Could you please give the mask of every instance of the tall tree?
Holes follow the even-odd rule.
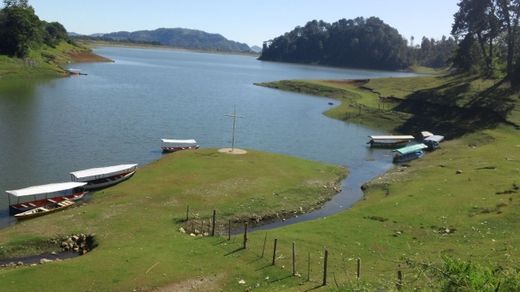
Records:
[[[494,42],[500,31],[499,22],[497,15],[497,8],[494,0],[462,0],[458,3],[459,8],[458,12],[454,15],[454,23],[452,27],[452,34],[459,38],[464,38],[468,34],[475,35],[486,63],[486,74],[492,74],[493,70],[494,46]]]
[[[0,43],[0,53],[1,53],[22,58],[27,56],[31,45],[41,43],[41,23],[39,19],[35,14],[33,8],[29,6],[20,6],[11,4],[0,11],[0,39],[2,40]]]
[[[506,32],[506,39],[507,55],[506,59],[507,65],[507,73],[510,78],[513,73],[513,62],[516,45],[516,41],[515,37],[517,33],[518,29],[520,13],[520,0],[497,0],[497,4],[498,8],[497,10],[500,20],[500,25],[505,28]]]

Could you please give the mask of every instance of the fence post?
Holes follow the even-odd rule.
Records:
[[[357,264],[356,275],[358,281],[360,278],[360,272],[361,262],[360,258],[357,258]]]
[[[244,232],[243,245],[243,249],[246,249],[247,247],[247,236],[248,222],[245,222],[244,225]]]
[[[310,252],[308,252],[308,265],[307,269],[308,267],[307,272],[307,281],[310,281],[311,266],[310,257]]]
[[[267,237],[267,233],[266,232],[264,239],[262,251],[261,258],[265,257],[264,256],[266,244]]]
[[[228,241],[232,240],[231,239],[231,219],[229,219],[228,224]]]
[[[272,259],[272,263],[273,267],[275,265],[276,257],[277,241],[276,237],[274,240],[273,256]]]
[[[324,262],[323,279],[322,286],[326,286],[327,284],[327,274],[328,256],[328,251],[329,250],[325,249],[324,254]]]
[[[186,220],[184,221],[188,221],[189,219],[189,205],[187,205],[186,214]]]
[[[212,228],[211,235],[212,237],[215,236],[215,232],[216,218],[216,210],[213,210],[212,224]]]
[[[293,240],[292,245],[292,275],[295,276],[296,274],[296,265],[295,261],[296,263],[295,252],[295,243]]]
[[[402,277],[402,273],[399,269],[397,272],[397,282],[396,286],[397,290],[401,290],[402,286],[403,286]]]

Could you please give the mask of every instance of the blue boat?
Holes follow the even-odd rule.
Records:
[[[404,162],[416,159],[422,157],[424,154],[424,149],[429,148],[426,145],[421,143],[422,144],[417,144],[393,150],[396,153],[393,159],[393,162],[396,163]]]

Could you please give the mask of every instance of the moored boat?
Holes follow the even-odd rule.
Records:
[[[433,135],[428,137],[423,140],[423,143],[428,146],[428,150],[432,151],[440,147],[440,143],[444,140],[444,136],[440,135]]]
[[[392,148],[401,147],[406,145],[415,139],[414,136],[410,135],[394,135],[378,136],[372,135],[374,136],[369,136],[370,140],[366,143],[368,144],[372,147],[385,148]]]
[[[68,200],[67,199],[60,202],[53,203],[51,199],[49,199],[49,204],[45,205],[46,206],[39,207],[22,212],[15,215],[14,216],[16,219],[21,220],[33,218],[45,215],[59,211],[70,207],[74,205],[75,203],[74,201]]]
[[[6,194],[8,197],[10,215],[16,214],[40,207],[43,207],[51,203],[59,203],[66,200],[73,201],[81,200],[86,193],[83,187],[87,184],[83,182],[67,182],[63,183],[57,183],[44,185],[34,186],[16,190],[7,190]]]
[[[123,164],[117,165],[104,167],[94,168],[76,171],[70,173],[72,181],[79,182],[85,182],[86,184],[84,188],[88,190],[97,189],[108,187],[116,184],[128,179],[135,174],[138,164]]]
[[[183,150],[194,149],[198,149],[199,147],[196,140],[192,139],[181,140],[175,139],[161,139],[163,145],[161,147],[162,151],[165,152],[173,152]]]
[[[393,150],[396,153],[393,159],[393,162],[396,163],[404,162],[416,159],[422,157],[424,154],[423,150],[429,147],[421,143],[421,144],[417,144]]]

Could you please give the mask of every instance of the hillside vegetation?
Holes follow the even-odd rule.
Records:
[[[15,78],[32,78],[64,76],[66,72],[59,65],[75,61],[107,61],[107,59],[95,55],[87,48],[78,45],[68,38],[66,29],[59,22],[51,22],[41,21],[35,13],[34,9],[25,1],[4,1],[5,7],[0,10],[0,61],[0,81]]]
[[[298,26],[293,30],[271,40],[264,42],[262,53],[259,60],[326,65],[330,66],[394,70],[407,68],[413,65],[419,65],[433,67],[446,67],[449,59],[456,46],[456,42],[451,38],[444,37],[438,41],[424,37],[419,47],[410,46],[397,30],[376,17],[365,18],[360,17],[353,19],[342,19],[331,24],[326,22],[313,20],[302,27]]]
[[[162,45],[185,49],[204,50],[223,52],[230,52],[247,53],[252,52],[247,44],[229,40],[219,34],[213,34],[198,30],[179,28],[161,28],[154,30],[146,30],[131,32],[122,31],[104,34],[99,37],[91,38],[94,39],[120,41],[138,42]]]

